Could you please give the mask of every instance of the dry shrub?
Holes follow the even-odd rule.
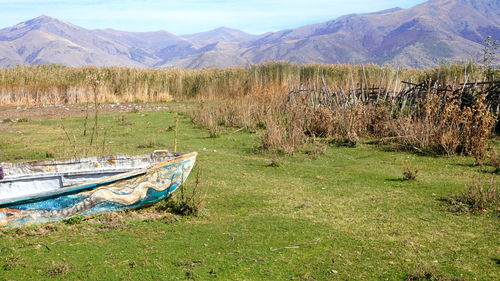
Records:
[[[255,129],[263,127],[269,114],[273,114],[277,113],[282,105],[283,87],[270,86],[259,91],[251,93],[245,96],[234,99],[226,99],[216,103],[208,103],[202,102],[197,109],[188,113],[195,123],[201,125],[209,130],[210,136],[215,137],[219,135],[224,127],[233,127]]]
[[[130,224],[131,220],[136,220],[145,222],[154,221],[159,221],[167,223],[171,223],[177,221],[177,219],[173,214],[166,212],[162,209],[162,204],[158,205],[154,204],[156,205],[147,206],[140,209],[111,212],[93,216],[87,219],[91,222],[97,223],[99,231],[117,230],[126,228]],[[86,231],[91,231],[97,229],[91,225],[88,225],[92,227],[86,229]]]
[[[64,230],[64,226],[56,223],[52,223],[50,224],[32,225],[24,226],[17,228],[11,230],[15,233],[11,234],[16,237],[27,237],[25,236],[41,237],[48,236],[54,233],[60,232],[60,231]]]
[[[351,146],[355,146],[359,140],[359,136],[365,133],[366,120],[365,111],[366,106],[361,105],[357,105],[349,108],[339,108],[335,111],[336,113],[336,122],[334,122],[333,137],[340,145]]]
[[[264,122],[265,128],[261,140],[262,147],[267,150],[275,152],[291,154],[301,148],[307,140],[306,131],[306,125],[308,121],[308,111],[302,106],[298,105],[286,106],[283,99],[281,105],[264,113],[267,114],[266,118]]]
[[[201,125],[209,130],[210,137],[216,137],[220,134],[221,128],[219,125],[221,116],[224,116],[224,113],[222,112],[223,108],[218,106],[212,105],[208,106],[203,103],[197,108],[197,110],[193,112],[188,112],[192,119],[194,123]]]
[[[190,193],[184,184],[179,187],[179,191],[174,194],[175,195],[170,196],[159,205],[156,208],[157,210],[162,211],[166,211],[176,215],[185,216],[198,216],[205,206],[206,200],[206,191],[202,190],[201,181],[201,170],[199,170],[196,176],[196,180]],[[165,222],[173,222],[168,216]],[[176,220],[175,218],[172,219]]]
[[[418,173],[418,169],[410,165],[409,163],[405,163],[403,173],[403,179],[406,180],[415,180]]]
[[[380,103],[378,104],[364,106],[364,110],[366,121],[366,133],[370,134],[371,136],[380,138],[385,137],[389,137],[394,136],[394,131],[392,126],[396,125],[392,121],[391,110],[390,106],[387,104]]]
[[[264,129],[261,139],[261,143],[263,148],[270,151],[288,153],[292,153],[302,146],[306,139],[304,126],[306,122],[307,109],[302,106],[286,106],[286,89],[282,86],[270,86],[259,90],[241,98],[224,100],[218,103],[202,103],[194,112],[190,112],[190,116],[196,124],[199,124],[208,129],[211,136],[217,136],[221,131],[223,127],[231,127],[246,128],[255,130],[260,129]]]
[[[8,271],[12,270],[20,266],[25,266],[22,262],[21,264],[21,259],[17,256],[10,255],[12,256],[7,256],[3,258],[3,267],[2,265],[3,270]]]
[[[105,225],[118,224],[126,217],[127,213],[126,211],[119,211],[117,212],[111,212],[97,215],[90,218],[91,221],[97,222]]]
[[[288,153],[292,153],[302,148],[304,144],[308,141],[307,137],[331,139],[338,144],[352,146],[356,145],[359,139],[359,135],[366,131],[365,122],[366,117],[363,106],[356,106],[349,108],[338,107],[333,110],[326,106],[313,107],[306,105],[304,100],[296,100],[292,103],[288,102],[282,97],[281,104],[275,101],[274,105],[279,105],[275,110],[270,109],[266,112],[265,127],[264,134],[261,140],[263,148],[268,150]]]
[[[477,88],[442,89],[441,83],[451,80],[448,75],[457,75],[460,69],[439,69],[438,73],[433,73],[428,83],[421,83],[419,88],[414,87],[371,90],[366,85],[352,84],[340,79],[347,79],[346,75],[340,75],[331,80],[328,75],[314,74],[317,69],[308,69],[304,77],[315,77],[297,86],[295,82],[304,80],[287,80],[289,84],[270,82],[265,76],[259,77],[269,83],[259,83],[248,88],[246,94],[232,97],[211,105],[202,104],[192,115],[194,122],[202,125],[208,129],[212,137],[218,135],[223,127],[236,127],[256,130],[263,129],[261,143],[264,149],[275,152],[292,153],[304,147],[309,137],[326,139],[333,143],[346,146],[355,146],[362,137],[378,138],[383,143],[392,144],[404,149],[424,153],[456,155],[454,154],[473,155],[481,162],[484,158],[489,136],[495,123],[495,117],[490,113],[491,99],[486,102],[486,96]],[[360,68],[361,78],[372,72],[377,74],[369,77],[378,80],[380,86],[387,82],[376,71]],[[464,104],[463,96],[472,97],[471,103]],[[335,83],[331,89],[326,83]],[[418,74],[414,73],[412,78],[419,78]],[[273,76],[277,73],[271,72],[266,74]],[[389,84],[394,84],[394,76]],[[467,69],[473,72],[478,69]]]
[[[450,155],[457,153],[468,155],[472,155],[483,160],[485,151],[487,147],[488,139],[494,125],[495,119],[490,112],[485,103],[485,96],[480,94],[474,103],[471,107],[461,107],[456,97],[449,97],[451,101],[444,104],[444,112],[439,120],[437,124],[438,129],[437,137],[442,148]]]
[[[174,214],[162,211],[159,206],[157,206],[149,208],[147,207],[143,209],[134,211],[127,212],[127,218],[128,218],[145,222],[149,222],[158,221],[168,224],[175,222],[178,220],[176,216]]]
[[[494,168],[493,173],[499,174],[500,172],[500,153],[496,151],[492,151],[488,156],[491,166]]]
[[[386,132],[390,136],[389,141],[397,143],[411,150],[422,152],[439,154],[444,153],[450,155],[460,154],[465,155],[471,155],[483,160],[490,134],[495,123],[495,119],[490,112],[484,101],[484,96],[479,95],[471,107],[462,106],[459,101],[458,97],[451,95],[445,97],[435,94],[431,94],[421,105],[420,111],[408,115],[395,118],[389,121],[391,132]]]
[[[149,148],[160,148],[165,147],[165,145],[157,140],[157,136],[153,134],[150,139],[143,143],[136,146],[136,147],[140,149]]]
[[[127,227],[130,222],[125,219],[129,217],[129,211],[115,211],[117,212],[112,212],[91,216],[87,219],[91,222],[97,223],[95,228],[92,224],[84,225],[86,226],[85,230],[89,232],[105,232],[107,231],[123,229]]]
[[[319,108],[313,109],[307,114],[310,118],[309,123],[307,127],[307,135],[314,137],[318,137],[323,138],[333,135],[333,124],[335,123],[334,116],[333,112],[328,108],[324,106],[320,106]]]
[[[306,151],[306,154],[313,157],[313,158],[317,158],[320,155],[322,155],[326,153],[327,149],[327,145],[322,143],[315,143],[311,149]]]
[[[462,193],[454,196],[441,198],[440,200],[444,201],[450,204],[449,211],[456,213],[486,213],[491,212],[499,214],[500,210],[500,191],[497,186],[495,178],[492,178],[489,183],[485,184],[476,180]]]
[[[261,143],[263,148],[270,151],[287,151],[285,143],[287,133],[285,127],[279,124],[279,119],[269,116],[265,122],[265,130],[261,138]]]
[[[344,105],[323,105],[307,104],[311,98],[308,94],[290,101],[281,88],[273,88],[235,100],[227,100],[216,104],[208,105],[202,104],[197,110],[193,117],[194,122],[202,125],[207,128],[212,136],[217,135],[223,126],[256,129],[264,128],[261,144],[265,150],[293,153],[304,146],[308,137],[328,139],[332,142],[340,145],[355,146],[361,137],[375,137],[386,143],[395,144],[404,149],[419,152],[454,155],[456,154],[473,155],[478,159],[484,159],[489,137],[495,121],[484,101],[484,96],[478,95],[472,106],[462,106],[457,97],[452,94],[443,96],[433,93],[420,103],[417,110],[405,112],[396,111],[392,104],[367,104],[359,103]]]
[[[405,279],[407,281],[465,281],[465,279],[456,277],[451,277],[446,275],[442,273],[437,270],[433,270],[423,269],[421,268],[407,275]]]
[[[307,130],[306,125],[309,117],[308,112],[303,110],[302,106],[293,106],[283,115],[286,116],[284,124],[287,134],[285,139],[285,143],[287,143],[290,149],[290,150],[286,152],[293,152],[302,147],[307,140],[305,133]]]
[[[52,262],[52,265],[47,268],[47,272],[49,276],[53,277],[58,276],[65,275],[74,267],[72,266],[71,266],[66,263],[58,263]]]

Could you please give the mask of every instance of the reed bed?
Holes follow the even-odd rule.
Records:
[[[458,83],[465,77],[470,81],[481,81],[485,79],[485,70],[473,64],[463,65],[452,65],[423,70],[407,68],[399,69],[375,65],[324,65],[318,64],[298,65],[282,62],[275,62],[265,64],[234,68],[221,69],[217,68],[197,70],[122,68],[118,67],[99,68],[95,67],[67,67],[56,65],[22,66],[0,69],[0,106],[58,104],[69,104],[93,102],[93,82],[96,78],[100,82],[97,91],[98,102],[150,102],[167,101],[173,99],[222,99],[240,97],[278,87],[296,88],[302,85],[315,85],[326,84],[335,89],[366,88],[383,88],[398,91],[401,86],[400,81],[423,81],[431,79],[444,85]]]
[[[353,66],[344,72],[342,66],[337,66],[339,80],[337,81],[320,69],[313,77],[318,80],[306,79],[304,83],[277,84],[235,99],[228,99],[219,103],[201,106],[192,115],[193,120],[209,129],[212,136],[216,136],[223,127],[238,127],[256,130],[262,129],[261,148],[274,152],[293,153],[301,149],[310,142],[324,141],[341,145],[354,146],[362,138],[369,138],[376,142],[388,144],[398,148],[427,154],[472,155],[480,162],[485,158],[489,137],[498,121],[499,109],[499,83],[473,83],[485,78],[483,69],[471,64],[464,66],[451,66],[419,71],[410,69],[400,70],[371,66]]]
[[[172,100],[220,100],[216,103],[202,104],[192,116],[194,121],[208,128],[211,136],[217,136],[223,127],[238,127],[264,130],[261,140],[263,149],[287,152],[297,151],[312,139],[327,139],[343,145],[355,145],[360,137],[370,137],[385,143],[393,143],[422,152],[435,151],[449,155],[458,154],[475,155],[479,160],[484,156],[488,138],[494,125],[498,124],[499,104],[498,89],[489,97],[481,94],[485,87],[471,90],[462,84],[496,80],[500,70],[486,68],[473,63],[458,65],[448,65],[427,69],[395,68],[371,64],[363,65],[330,65],[314,64],[300,65],[283,62],[274,62],[265,64],[223,69],[216,68],[196,70],[77,67],[73,68],[56,65],[24,66],[0,69],[0,106],[79,103],[94,104],[105,102],[155,102]],[[464,106],[464,92],[469,102]]]

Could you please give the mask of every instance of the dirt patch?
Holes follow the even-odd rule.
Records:
[[[42,120],[62,118],[77,116],[84,116],[87,109],[85,105],[48,105],[44,106],[22,107],[0,107],[0,123],[15,122],[26,120]],[[101,114],[121,112],[158,111],[185,107],[185,105],[173,105],[143,104],[122,104],[119,103],[115,104],[102,104],[98,107]],[[93,106],[89,106],[89,112],[93,112]]]

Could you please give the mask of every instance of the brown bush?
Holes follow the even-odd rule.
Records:
[[[388,120],[388,124],[385,134],[388,135],[390,141],[395,142],[411,150],[415,150],[422,152],[453,155],[457,154],[468,155],[472,155],[483,160],[487,146],[489,136],[496,121],[485,104],[484,100],[484,96],[479,96],[475,101],[471,107],[461,106],[459,100],[456,96],[450,95],[445,97],[432,93],[423,104],[420,111],[404,116]]]
[[[489,183],[485,184],[476,180],[462,193],[457,195],[441,198],[441,200],[450,203],[449,211],[457,213],[464,213],[468,212],[475,213],[485,213],[489,212],[500,213],[500,191],[497,186],[494,178],[493,177]]]
[[[415,180],[418,173],[418,169],[412,166],[408,163],[405,163],[403,173],[403,180],[409,180],[407,181]]]
[[[492,151],[494,152],[490,153],[488,157],[490,161],[491,166],[494,168],[493,173],[499,174],[500,172],[500,153],[496,151]]]
[[[265,128],[261,140],[262,147],[267,150],[275,152],[287,153],[288,154],[293,153],[302,147],[307,139],[304,130],[304,113],[298,108],[294,108],[280,114],[280,112],[276,112],[274,116],[270,113],[265,121]]]
[[[478,161],[484,160],[489,136],[495,123],[495,118],[491,113],[484,95],[477,89],[466,88],[465,86],[443,90],[437,86],[437,82],[422,83],[417,87],[386,89],[380,89],[376,92],[370,92],[362,85],[349,85],[343,89],[341,81],[334,80],[338,85],[335,91],[327,86],[328,77],[319,77],[320,85],[315,82],[298,87],[281,83],[258,84],[258,87],[252,87],[245,95],[226,99],[221,102],[209,105],[202,104],[193,115],[194,121],[208,128],[212,136],[216,135],[222,126],[246,128],[255,130],[264,129],[261,141],[263,149],[291,153],[303,147],[309,138],[323,138],[340,145],[355,146],[362,137],[377,138],[380,142],[392,144],[404,149],[425,153],[454,155],[459,154],[475,156]],[[462,99],[465,92],[472,100],[465,105]],[[380,85],[384,84],[382,79]]]
[[[484,102],[484,97],[479,96],[470,108],[461,106],[458,99],[451,95],[444,97],[433,93],[421,104],[418,111],[394,114],[394,109],[389,105],[358,104],[346,106],[319,106],[313,107],[306,104],[304,99],[287,102],[287,96],[275,89],[269,89],[261,94],[253,94],[237,100],[227,100],[220,103],[210,105],[202,104],[193,116],[194,121],[208,128],[211,135],[217,135],[222,126],[233,127],[243,127],[253,129],[265,129],[261,139],[263,148],[290,153],[302,147],[308,137],[329,139],[337,144],[353,146],[358,142],[360,137],[375,137],[386,143],[393,143],[405,149],[421,152],[453,155],[455,154],[472,155],[480,159],[484,158],[489,136],[495,121]]]
[[[272,151],[286,151],[288,150],[285,145],[286,135],[286,131],[285,127],[280,124],[277,118],[268,117],[264,124],[265,124],[265,129],[263,134],[261,138],[262,147],[267,150]]]
[[[310,118],[308,125],[306,129],[307,131],[307,135],[314,137],[328,137],[333,135],[334,125],[335,121],[333,113],[329,108],[322,106],[317,108],[306,113]]]
[[[392,122],[391,113],[391,109],[389,105],[383,104],[377,104],[365,107],[366,113],[368,119],[366,125],[366,132],[370,133],[373,137],[389,137],[393,136],[394,131],[392,126],[396,125]]]

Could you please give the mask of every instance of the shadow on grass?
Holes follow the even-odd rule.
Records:
[[[390,179],[385,179],[385,181],[394,182],[410,182],[412,181],[401,178],[388,178]]]
[[[489,169],[485,168],[481,168],[479,171],[482,173],[494,175],[500,175],[500,171],[499,171],[494,168]]]
[[[478,167],[480,166],[476,163],[454,163],[450,165],[460,167],[473,168]]]
[[[468,168],[478,168],[477,171],[486,174],[498,175],[499,173],[495,168],[488,165],[482,165],[475,163],[455,163],[450,165],[459,167]]]
[[[394,144],[393,145],[389,144],[385,144],[375,140],[371,141],[364,142],[364,144],[369,145],[378,150],[384,152],[397,152],[402,153],[400,152],[408,153],[419,156],[431,157],[436,158],[446,156],[445,152],[438,148],[421,149],[414,147],[407,146]]]

